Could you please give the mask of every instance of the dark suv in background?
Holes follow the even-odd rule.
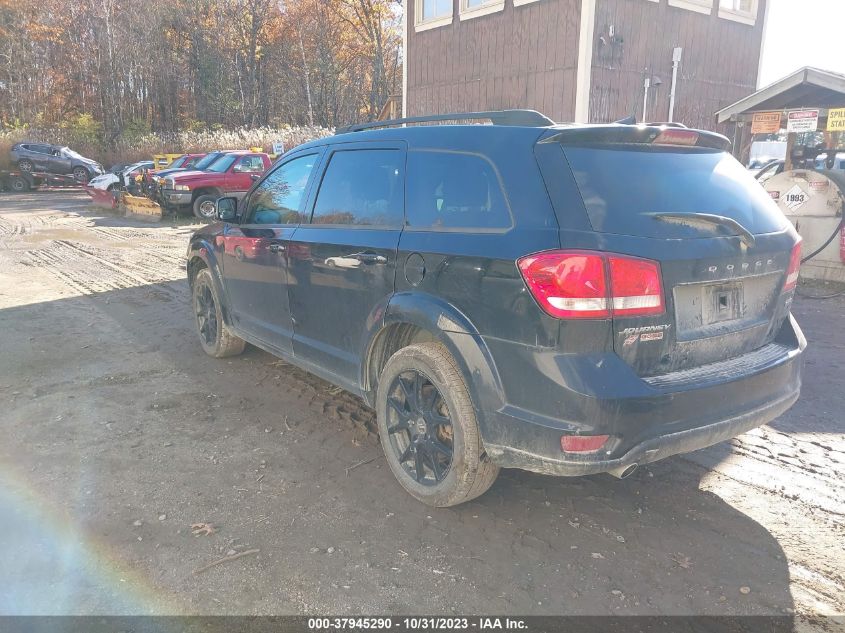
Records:
[[[91,159],[86,158],[67,147],[32,142],[16,143],[10,151],[10,161],[18,167],[22,172],[42,172],[54,174],[72,174],[77,181],[86,182],[96,176],[104,173],[103,166]]]
[[[427,504],[444,507],[472,499],[490,488],[501,466],[567,476],[606,472],[625,477],[639,465],[720,442],[765,423],[786,411],[799,397],[804,338],[790,311],[800,263],[799,237],[763,189],[728,152],[729,142],[719,134],[669,126],[557,125],[534,111],[510,111],[429,117],[428,121],[489,118],[494,125],[427,125],[388,127],[404,121],[366,125],[295,148],[257,182],[243,200],[219,199],[218,223],[198,230],[189,242],[188,271],[200,341],[206,352],[219,358],[242,352],[245,340],[355,393],[376,409],[379,433],[389,466],[405,490]]]

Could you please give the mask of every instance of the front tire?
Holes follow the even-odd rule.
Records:
[[[216,291],[211,272],[206,267],[198,272],[194,281],[192,291],[192,301],[197,329],[202,347],[207,354],[216,358],[222,358],[237,355],[243,352],[245,345],[245,341],[234,335],[224,321],[220,301]]]
[[[196,217],[207,221],[215,219],[216,215],[216,197],[211,195],[199,195],[193,202],[193,212]]]
[[[437,507],[448,507],[468,501],[486,492],[495,481],[499,470],[484,453],[474,408],[463,376],[455,361],[442,344],[432,342],[408,346],[395,353],[387,362],[380,376],[377,390],[376,405],[379,435],[389,467],[405,490],[425,504]]]
[[[90,180],[88,170],[84,167],[78,166],[74,168],[72,173],[75,180],[79,182],[86,183]]]

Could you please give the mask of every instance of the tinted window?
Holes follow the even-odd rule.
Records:
[[[502,229],[512,226],[511,216],[496,171],[490,162],[478,155],[446,152],[409,152],[408,157],[407,193],[408,226],[422,229],[458,228],[475,229]]]
[[[222,173],[227,171],[238,157],[237,155],[233,155],[223,155],[222,157],[215,161],[207,167],[207,171]]]
[[[296,158],[282,165],[265,178],[250,195],[246,215],[248,223],[261,224],[299,224],[301,220],[301,212],[309,178],[319,155],[314,154]]]
[[[195,165],[195,169],[200,170],[206,169],[210,165],[223,156],[225,155],[221,153],[211,153],[200,159]]]
[[[403,219],[403,202],[402,152],[398,150],[354,150],[334,152],[323,178],[315,204],[312,220],[313,224],[333,224],[371,226],[401,226]]]
[[[567,147],[563,149],[581,193],[594,230],[602,232],[663,238],[712,236],[717,229],[709,230],[698,225],[685,225],[659,221],[650,216],[656,213],[704,213],[720,215],[736,220],[753,233],[779,232],[786,226],[784,217],[770,197],[741,164],[726,152],[709,150],[649,148],[645,149],[621,148]]]

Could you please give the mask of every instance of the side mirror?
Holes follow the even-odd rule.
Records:
[[[258,174],[254,174],[253,172],[250,177],[253,182],[255,182],[259,180],[260,179],[260,175]]]
[[[219,220],[226,222],[236,222],[238,215],[238,199],[234,197],[221,197],[216,202],[216,215]]]

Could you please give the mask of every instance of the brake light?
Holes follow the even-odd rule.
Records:
[[[579,252],[550,251],[522,258],[518,261],[518,265],[527,284],[533,295],[547,313],[558,318],[606,318],[610,317],[604,260],[601,255]]]
[[[798,281],[801,261],[801,240],[792,248],[789,265],[787,270],[786,279],[784,287],[784,292],[793,290],[796,286]]]
[[[662,283],[658,262],[638,258],[587,251],[548,251],[520,258],[517,263],[527,286],[543,310],[554,317],[564,319],[588,318],[595,319],[605,319],[614,316],[641,316],[662,314],[664,310]]]
[[[670,145],[695,146],[699,139],[699,134],[694,131],[682,129],[677,129],[670,128],[661,131],[659,135],[652,141],[653,144],[662,145]]]
[[[610,435],[583,436],[563,435],[561,438],[561,447],[563,451],[568,452],[587,453],[599,451],[604,446]]]

